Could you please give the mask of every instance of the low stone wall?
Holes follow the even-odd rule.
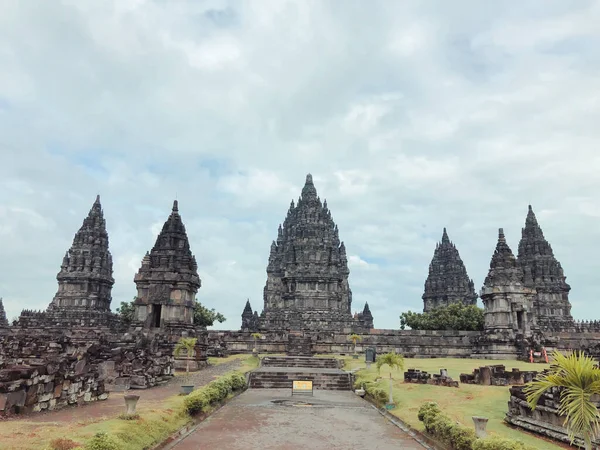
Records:
[[[357,344],[357,351],[362,353],[367,347],[375,347],[378,353],[397,352],[409,357],[440,357],[469,358],[472,352],[471,338],[478,335],[478,332],[456,331],[383,330],[373,329],[369,333],[361,334],[361,340]],[[208,339],[209,353],[220,352],[231,353],[250,353],[254,347],[254,340],[250,332],[213,330],[208,332]],[[348,339],[348,334],[329,332],[308,332],[303,334],[312,340],[312,352],[319,354],[353,354],[353,344]],[[262,353],[286,353],[288,343],[288,331],[278,331],[265,333],[257,342],[257,350]]]
[[[548,391],[541,397],[537,407],[534,411],[529,408],[524,391],[524,386],[515,386],[510,388],[510,399],[508,405],[508,411],[504,421],[514,426],[566,443],[570,442],[566,429],[563,427],[564,417],[559,415],[558,412],[560,397],[560,389],[554,388]],[[596,405],[600,408],[600,396],[595,396]],[[600,448],[600,439],[594,442],[594,448]],[[578,446],[583,447],[583,443],[580,439],[575,442]]]
[[[143,389],[165,382],[173,375],[172,341],[168,336],[137,333],[129,333],[119,336],[103,334],[93,330],[80,330],[65,332],[54,330],[4,330],[0,335],[0,416],[57,409],[69,405],[76,405],[108,398],[108,393],[112,390]]]

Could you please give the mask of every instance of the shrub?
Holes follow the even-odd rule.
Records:
[[[50,450],[71,450],[76,448],[80,446],[81,445],[77,443],[70,439],[60,438],[59,438],[52,440],[50,443]]]
[[[86,443],[85,448],[87,450],[123,450],[121,446],[115,441],[115,439],[106,433],[100,432],[95,435],[91,440]]]
[[[526,445],[519,441],[497,437],[491,437],[483,439],[477,439],[474,430],[454,422],[447,416],[443,414],[436,403],[432,402],[428,402],[421,406],[418,413],[418,419],[424,423],[426,431],[446,445],[454,450],[535,450],[534,448]]]
[[[419,420],[423,422],[427,432],[431,434],[448,446],[455,450],[472,450],[476,438],[474,430],[468,428],[458,423],[453,422],[452,420],[442,413],[437,404],[433,402],[429,402],[422,405],[419,410],[418,415]]]
[[[211,382],[206,386],[194,391],[185,398],[184,405],[186,412],[191,415],[206,411],[211,406],[227,398],[231,392],[246,389],[246,381],[244,375],[235,372],[231,374],[220,378]]]
[[[527,445],[522,442],[504,438],[498,437],[488,437],[488,438],[476,440],[473,445],[472,449],[475,450],[535,450],[535,448]]]
[[[185,408],[189,415],[193,415],[205,411],[210,404],[210,398],[207,392],[202,389],[200,389],[193,392],[186,397],[184,402]]]

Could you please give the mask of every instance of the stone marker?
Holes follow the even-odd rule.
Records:
[[[472,419],[474,423],[476,436],[479,438],[485,438],[487,435],[486,428],[488,420],[488,418],[482,417],[473,416]]]
[[[129,394],[124,396],[125,403],[127,408],[126,413],[128,415],[134,415],[136,412],[136,406],[138,401],[140,397],[139,395]]]

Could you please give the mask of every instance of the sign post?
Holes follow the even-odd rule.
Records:
[[[309,395],[313,396],[313,381],[309,380],[294,380],[292,388],[292,395]]]

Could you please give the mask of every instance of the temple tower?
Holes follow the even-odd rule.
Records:
[[[492,359],[515,359],[518,353],[516,345],[517,340],[529,338],[536,328],[535,317],[532,310],[536,291],[527,287],[523,283],[523,273],[515,257],[507,243],[502,229],[500,229],[497,246],[491,260],[489,271],[481,291],[480,295],[484,305],[484,334],[479,343],[480,347],[479,352]]]
[[[444,228],[441,242],[437,244],[433,257],[429,267],[429,274],[425,282],[425,286],[424,293],[422,297],[424,304],[424,312],[428,312],[435,308],[440,307],[447,306],[454,303],[462,303],[466,305],[476,305],[477,299],[473,281],[469,278],[464,264],[455,246],[450,240],[447,233],[446,228]]]
[[[256,331],[258,324],[258,319],[257,314],[253,311],[250,303],[248,298],[242,314],[242,322],[241,331]]]
[[[267,270],[267,281],[264,290],[264,309],[260,319],[260,329],[295,330],[348,330],[353,328],[356,324],[352,317],[351,309],[352,295],[348,281],[349,272],[345,246],[339,239],[338,228],[334,222],[326,201],[322,203],[313,184],[312,176],[308,174],[297,205],[292,202],[282,226],[279,226],[277,240],[272,242]]]
[[[5,310],[3,305],[3,301],[1,297],[0,298],[0,328],[5,328],[9,326],[9,323],[7,319]]]
[[[197,270],[197,263],[191,251],[185,228],[178,210],[178,202],[174,201],[172,212],[162,228],[151,251],[144,256],[141,267],[134,279],[137,289],[137,296],[135,302],[134,323],[145,328],[193,327],[193,308],[196,294],[201,285]]]
[[[109,251],[109,244],[108,235],[99,196],[97,196],[93,205],[82,225],[75,235],[71,248],[65,254],[60,271],[57,276],[58,284],[58,290],[47,310],[55,316],[61,313],[75,313],[85,311],[110,312],[111,296],[111,290],[114,283],[112,257]]]
[[[571,315],[571,305],[568,297],[571,287],[566,283],[566,279],[561,265],[554,256],[552,248],[544,236],[530,205],[518,249],[518,263],[524,273],[524,284],[537,292],[533,307],[533,311],[537,317],[537,322],[541,329],[558,330],[572,328],[573,324],[573,319]]]

